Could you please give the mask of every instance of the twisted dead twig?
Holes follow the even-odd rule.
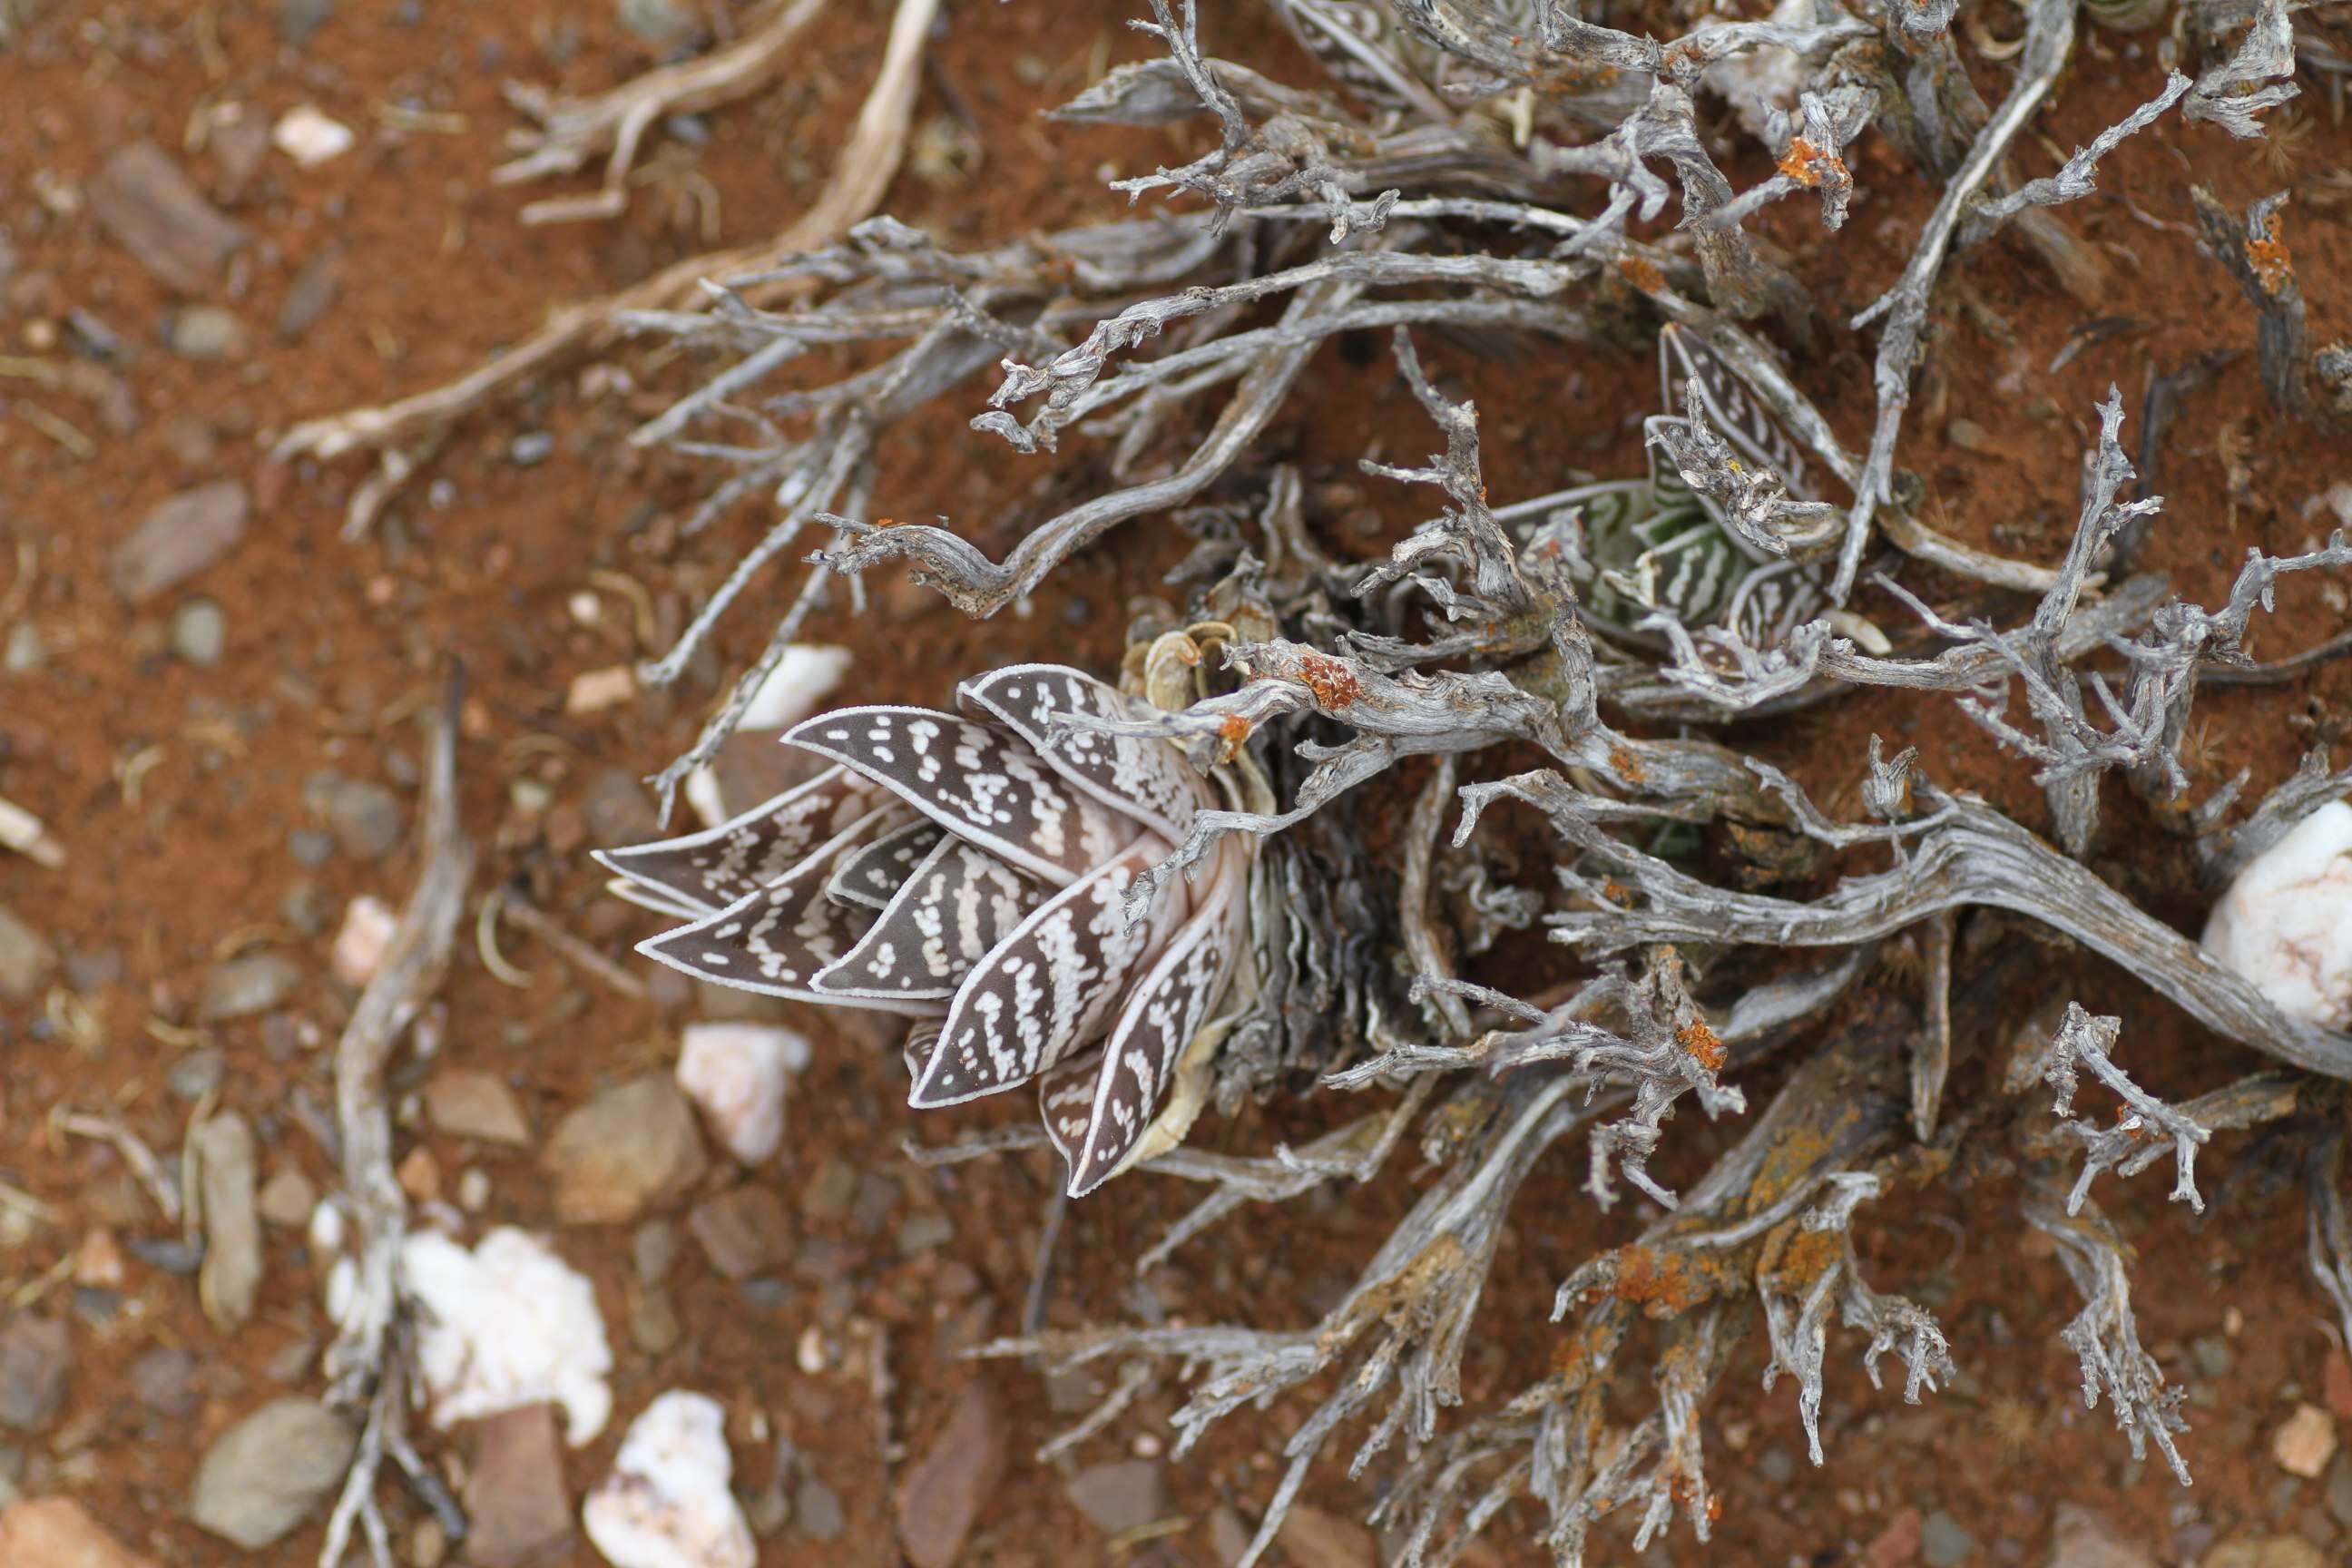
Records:
[[[708,305],[707,280],[746,274],[778,257],[829,245],[875,209],[902,161],[920,72],[921,49],[939,0],[899,0],[881,67],[824,188],[798,220],[766,241],[688,258],[623,291],[559,308],[536,332],[455,381],[390,404],[353,409],[297,425],[272,447],[272,460],[283,463],[303,455],[327,460],[361,449],[377,454],[377,469],[353,494],[345,512],[344,538],[362,537],[384,506],[456,423],[516,384],[582,353],[599,352],[622,335],[625,317],[649,310],[693,310]],[[809,287],[807,279],[785,277],[755,287],[754,301],[772,304]]]
[[[362,1447],[345,1483],[320,1560],[321,1568],[339,1568],[352,1522],[362,1524],[380,1564],[390,1563],[373,1499],[373,1477],[404,1408],[391,1391],[400,1380],[392,1343],[399,1311],[398,1257],[405,1228],[405,1201],[394,1172],[392,1125],[384,1097],[384,1074],[398,1041],[437,988],[454,947],[477,855],[459,823],[456,753],[465,679],[461,668],[452,669],[432,733],[422,807],[423,851],[419,879],[395,927],[382,964],[362,993],[335,1052],[337,1121],[341,1149],[341,1177],[354,1227],[356,1284],[323,1363],[331,1403],[368,1410]]]
[[[609,91],[589,97],[553,97],[540,88],[510,82],[504,89],[509,101],[540,122],[536,129],[509,133],[509,145],[520,155],[493,171],[493,183],[509,185],[575,171],[599,153],[607,154],[602,187],[593,195],[541,200],[524,208],[520,217],[530,226],[618,216],[625,209],[628,176],[644,135],[664,116],[706,111],[745,98],[780,77],[791,58],[791,47],[824,10],[827,0],[793,0],[754,22],[741,38],[709,54],[645,73]]]

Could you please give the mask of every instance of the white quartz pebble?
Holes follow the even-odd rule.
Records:
[[[751,1531],[730,1489],[731,1457],[724,1434],[724,1414],[719,1403],[703,1394],[673,1390],[657,1396],[631,1425],[609,1477],[592,1492],[583,1508],[583,1523],[589,1540],[613,1568],[755,1568],[757,1552]]]
[[[2219,963],[2254,984],[2280,1011],[2295,1020],[2338,1031],[2352,1029],[2352,805],[2340,801],[2323,805],[2245,867],[2210,913],[2201,942],[2207,952]]]
[[[472,1251],[435,1230],[415,1233],[402,1244],[402,1286],[417,1306],[421,1328],[418,1355],[436,1425],[442,1426],[542,1402],[553,1402],[564,1412],[567,1440],[576,1447],[599,1435],[610,1415],[612,1358],[592,1284],[536,1237],[520,1228],[491,1229]]]

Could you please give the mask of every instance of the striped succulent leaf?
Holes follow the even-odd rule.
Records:
[[[874,809],[881,793],[870,780],[836,766],[741,816],[701,832],[637,847],[597,853],[596,858],[619,877],[622,896],[642,903],[650,896],[666,901],[653,906],[708,916],[766,888]]]
[[[1605,635],[1654,647],[1664,640],[1640,629],[1640,622],[1663,611],[1691,627],[1726,626],[1753,647],[1771,647],[1828,606],[1828,595],[1814,565],[1760,556],[1727,526],[1710,500],[1693,492],[1655,436],[1662,429],[1686,426],[1685,416],[1673,412],[1647,417],[1649,474],[1645,479],[1585,485],[1503,509],[1497,519],[1522,526],[1530,549],[1559,556],[1579,588],[1584,618]],[[1795,499],[1814,499],[1802,450],[1700,335],[1672,324],[1660,335],[1661,388],[1670,410],[1693,403],[1743,461],[1777,474]]]
[[[1035,884],[996,858],[965,842],[942,837],[921,864],[906,879],[850,951],[815,975],[813,988],[829,996],[898,996],[909,1000],[950,1001],[965,975],[1006,937],[1039,899]]]
[[[943,1106],[1034,1082],[1049,1132],[1069,1163],[1074,1196],[1179,1140],[1202,1099],[1197,1087],[1218,1031],[1213,1021],[1246,958],[1250,839],[1224,840],[1195,879],[1171,879],[1137,910],[1129,895],[1217,796],[1173,744],[1075,727],[1069,719],[1129,717],[1129,700],[1089,675],[1055,665],[1024,665],[994,671],[959,688],[957,715],[894,706],[848,708],[809,719],[782,738],[834,763],[820,778],[707,832],[603,856],[622,895],[689,922],[641,944],[640,952],[703,980],[815,1004],[898,1011],[912,1020],[904,1047],[916,1107]]]
[[[947,831],[927,818],[918,818],[842,856],[827,884],[827,894],[835,900],[883,910],[905,882],[947,837]]]

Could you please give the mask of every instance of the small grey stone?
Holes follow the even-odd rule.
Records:
[[[225,1079],[226,1066],[225,1055],[218,1047],[204,1047],[188,1052],[173,1064],[166,1073],[166,1084],[172,1095],[185,1103],[194,1104],[218,1089]]]
[[[315,829],[296,829],[289,837],[289,849],[296,862],[306,868],[316,868],[323,865],[333,855],[334,840],[331,835]]]
[[[206,568],[240,540],[251,510],[246,487],[235,481],[219,481],[182,492],[155,506],[110,555],[108,569],[109,584],[128,603],[142,603]]]
[[[1941,1509],[1927,1515],[1922,1523],[1921,1548],[1923,1560],[1932,1568],[1960,1568],[1970,1561],[1977,1552],[1977,1542],[1951,1514]]]
[[[854,1168],[837,1156],[828,1155],[803,1190],[799,1204],[803,1217],[822,1223],[835,1221],[845,1215],[858,1192],[858,1177]]]
[[[225,652],[227,630],[226,616],[220,605],[208,598],[196,598],[184,604],[174,612],[170,637],[173,652],[185,662],[204,668],[218,665]]]
[[[336,254],[330,249],[307,265],[289,287],[274,323],[274,332],[284,342],[297,342],[321,318],[336,299],[340,289],[335,274]]]
[[[305,937],[313,938],[323,935],[334,913],[331,900],[324,889],[311,882],[303,879],[292,885],[280,900],[280,912],[291,926]],[[327,846],[325,854],[331,855],[331,842],[321,835],[319,839]]]
[[[40,1433],[53,1424],[63,1405],[73,1361],[73,1348],[68,1329],[61,1320],[20,1313],[0,1326],[0,1427],[22,1433]]]
[[[634,1288],[628,1292],[629,1330],[632,1342],[646,1354],[659,1356],[675,1348],[682,1341],[685,1331],[671,1294],[664,1286],[648,1285]]]
[[[949,1419],[908,1472],[898,1499],[897,1521],[899,1544],[912,1568],[951,1568],[961,1557],[971,1531],[1000,1484],[1005,1468],[1008,1426],[999,1401],[988,1382],[975,1377],[960,1394]]]
[[[142,1405],[157,1414],[179,1418],[194,1413],[201,1394],[196,1383],[197,1364],[193,1355],[184,1350],[159,1346],[140,1356],[129,1369],[131,1388]]]
[[[328,806],[329,825],[336,840],[345,851],[368,860],[381,858],[398,847],[404,833],[399,799],[388,786],[372,781],[346,780],[336,785]]]
[[[2352,1449],[2338,1449],[2326,1476],[2325,1502],[2329,1514],[2341,1526],[2352,1529]]]
[[[89,950],[68,951],[65,959],[65,972],[68,983],[75,991],[86,994],[100,991],[120,984],[124,974],[124,964],[120,948],[105,947]]]
[[[794,1492],[792,1512],[800,1534],[819,1542],[829,1542],[839,1539],[846,1527],[845,1510],[838,1495],[817,1476],[810,1474],[803,1476]]]
[[[902,1223],[897,1234],[896,1247],[902,1258],[913,1258],[936,1249],[950,1241],[954,1234],[954,1225],[943,1213],[916,1213]]]
[[[257,1196],[257,1210],[265,1222],[283,1229],[295,1230],[307,1226],[317,1202],[315,1187],[299,1169],[289,1165],[278,1168],[261,1186]]]
[[[744,1280],[739,1288],[739,1293],[745,1306],[756,1314],[772,1315],[783,1310],[791,1301],[793,1293],[791,1286],[783,1280],[771,1277],[762,1277]]]
[[[533,468],[545,461],[554,451],[555,440],[551,434],[541,431],[533,431],[516,436],[509,446],[509,459],[518,468]]]
[[[4,647],[0,647],[0,669],[11,674],[22,674],[38,670],[46,661],[47,650],[37,626],[31,621],[20,621],[11,627]]]
[[[292,958],[275,952],[258,952],[216,963],[206,975],[198,1005],[198,1017],[206,1024],[229,1022],[268,1011],[285,999],[301,980],[301,970]]]
[[[1787,1487],[1797,1474],[1797,1460],[1790,1450],[1779,1445],[1770,1445],[1764,1449],[1759,1458],[1759,1470],[1768,1482],[1776,1487]]]
[[[1065,1489],[1072,1503],[1106,1535],[1115,1536],[1165,1516],[1168,1505],[1162,1466],[1154,1460],[1135,1459],[1099,1464],[1081,1470],[1068,1479]]]
[[[1985,428],[1971,419],[1961,417],[1950,420],[1946,430],[1947,440],[1952,445],[1965,450],[1980,451],[1987,446]]]
[[[742,1280],[784,1259],[790,1245],[790,1225],[780,1201],[764,1186],[746,1184],[704,1200],[694,1207],[688,1217],[687,1227],[703,1249],[714,1270],[729,1279]]]
[[[2072,1502],[2061,1502],[2056,1508],[2048,1568],[2155,1568],[2147,1552],[2120,1534],[2105,1514]]]
[[[679,1254],[681,1243],[677,1226],[667,1220],[654,1219],[640,1225],[631,1237],[633,1267],[639,1280],[648,1285],[658,1285],[667,1279]]]
[[[527,1147],[530,1141],[529,1120],[515,1091],[498,1075],[477,1069],[455,1068],[437,1073],[425,1089],[426,1108],[436,1128],[449,1134],[509,1147]]]
[[[214,1114],[191,1130],[189,1149],[196,1170],[196,1206],[202,1216],[205,1251],[199,1272],[199,1299],[207,1316],[223,1330],[239,1328],[252,1318],[264,1269],[263,1241],[257,1205],[257,1144],[250,1126],[234,1110]]]
[[[236,315],[222,306],[185,305],[172,312],[166,330],[166,343],[172,352],[188,360],[216,361],[226,357],[242,346],[243,330]]]
[[[2199,1336],[2191,1343],[2192,1356],[2200,1375],[2217,1380],[2228,1376],[2233,1368],[2233,1354],[2225,1338],[2218,1333]]]
[[[590,844],[599,847],[612,847],[641,842],[658,835],[659,826],[643,781],[635,771],[625,769],[606,769],[590,779],[580,807]]]
[[[281,38],[289,47],[299,50],[306,47],[310,38],[333,15],[336,0],[280,0],[278,23]]]
[[[861,1176],[852,1213],[853,1225],[860,1234],[869,1237],[878,1235],[901,1196],[901,1189],[897,1183],[875,1172],[867,1172]]]
[[[125,1249],[150,1267],[173,1276],[187,1276],[196,1272],[202,1262],[203,1253],[201,1246],[180,1237],[132,1237],[124,1242]]]
[[[30,1002],[42,988],[58,963],[57,952],[47,940],[6,908],[0,904],[0,998],[17,1003]]]
[[[222,1433],[201,1461],[192,1488],[191,1518],[199,1527],[249,1552],[269,1547],[293,1531],[341,1481],[355,1447],[355,1436],[343,1419],[311,1400],[288,1396],[264,1405]]]
[[[467,1559],[486,1568],[506,1568],[543,1558],[572,1533],[572,1509],[563,1472],[562,1444],[551,1405],[542,1403],[499,1413],[479,1424],[477,1448],[465,1489],[464,1506],[470,1526],[467,1542]]]
[[[615,12],[621,26],[637,37],[655,45],[666,45],[676,40],[690,24],[690,16],[673,0],[616,0]]]
[[[709,1169],[692,1108],[667,1075],[649,1074],[604,1091],[563,1118],[553,1130],[541,1159],[555,1182],[554,1204],[558,1218],[568,1224],[629,1223],[685,1195]]]
[[[202,293],[222,274],[231,256],[247,242],[248,233],[213,206],[170,155],[151,140],[141,140],[117,150],[85,191],[91,212],[102,227],[152,274],[173,289],[190,295]]]

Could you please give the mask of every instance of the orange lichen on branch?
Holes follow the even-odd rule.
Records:
[[[1801,1297],[1843,1257],[1843,1243],[1836,1232],[1796,1228],[1779,1247],[1767,1247],[1765,1265],[1758,1271],[1780,1291]]]
[[[2274,216],[2271,222],[2272,233],[2268,237],[2248,239],[2245,245],[2246,258],[2256,279],[2265,292],[2274,297],[2281,295],[2295,281],[2291,256],[2279,226],[2281,220]]]
[[[1585,1326],[1561,1339],[1553,1346],[1550,1356],[1550,1373],[1566,1385],[1571,1387],[1580,1384],[1592,1369],[1596,1362],[1618,1338],[1606,1323],[1593,1323]]]
[[[1253,726],[1248,720],[1239,714],[1228,714],[1220,721],[1218,730],[1221,745],[1221,760],[1229,761],[1238,754],[1251,734]]]
[[[1622,743],[1612,747],[1609,758],[1610,765],[1613,773],[1625,783],[1639,785],[1646,782],[1645,771],[1635,753]]]
[[[1298,677],[1307,687],[1318,707],[1328,712],[1352,705],[1362,694],[1361,682],[1343,662],[1322,654],[1308,651],[1301,654],[1297,662]]]
[[[1727,1051],[1721,1039],[1703,1017],[1695,1017],[1676,1029],[1676,1040],[1689,1055],[1710,1072],[1719,1071],[1727,1061]]]
[[[1711,1292],[1683,1257],[1664,1254],[1635,1243],[1621,1248],[1615,1256],[1616,1270],[1611,1291],[1619,1299],[1643,1307],[1650,1316],[1675,1316],[1706,1299]]]
[[[1793,137],[1788,150],[1775,165],[1780,173],[1808,189],[1818,188],[1826,180],[1843,179],[1848,172],[1836,153],[1816,146],[1801,136]]]
[[[1645,258],[1631,253],[1618,257],[1616,264],[1621,274],[1636,289],[1646,295],[1654,295],[1664,289],[1665,281],[1661,270]]]

